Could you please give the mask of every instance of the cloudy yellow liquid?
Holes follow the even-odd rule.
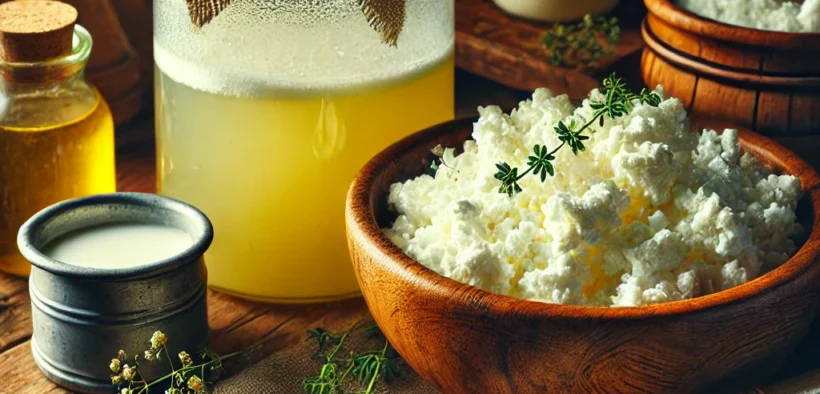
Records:
[[[215,240],[206,255],[210,286],[248,298],[276,302],[306,302],[343,298],[358,295],[358,288],[349,259],[344,228],[344,201],[349,184],[356,173],[371,157],[398,139],[424,128],[453,118],[453,59],[451,53],[422,71],[383,82],[336,90],[314,91],[294,96],[292,91],[281,96],[242,98],[205,92],[180,83],[159,69],[157,81],[158,188],[162,194],[188,202],[204,211],[215,225]]]

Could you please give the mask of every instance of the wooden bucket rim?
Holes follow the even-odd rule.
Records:
[[[653,32],[646,19],[640,28],[647,48],[665,60],[681,68],[692,71],[698,75],[708,76],[717,80],[726,81],[735,86],[749,86],[753,88],[762,87],[768,90],[812,90],[820,87],[820,73],[806,73],[794,74],[771,72],[733,67],[696,57],[676,49],[664,41]]]
[[[762,30],[733,25],[703,17],[679,7],[671,0],[643,0],[649,12],[669,24],[698,36],[750,46],[770,48],[780,50],[816,51],[820,49],[820,32],[806,32],[796,33]]]

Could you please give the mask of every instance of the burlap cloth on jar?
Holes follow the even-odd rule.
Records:
[[[318,375],[323,364],[312,357],[317,349],[317,343],[306,336],[306,341],[276,353],[218,382],[214,390],[214,394],[300,394],[305,393],[302,387],[302,378]],[[401,364],[401,376],[390,383],[380,382],[376,394],[438,394],[439,392],[424,381],[406,364]],[[359,331],[348,338],[346,348],[358,351],[378,348],[384,339],[371,339]],[[355,383],[355,379],[348,379],[352,383],[344,387],[344,393],[355,393],[364,392],[364,386]],[[326,327],[324,328],[343,330],[338,327]]]

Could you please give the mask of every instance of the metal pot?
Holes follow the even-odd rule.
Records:
[[[29,287],[32,305],[33,334],[31,343],[35,362],[50,380],[69,389],[89,393],[109,393],[113,391],[108,365],[121,348],[129,354],[129,361],[150,347],[149,340],[153,332],[162,331],[169,338],[168,347],[173,358],[181,349],[193,354],[207,346],[209,335],[206,301],[207,272],[202,256],[210,245],[213,237],[212,227],[206,216],[194,207],[178,201],[152,194],[132,193],[115,193],[65,201],[51,206],[37,213],[22,226],[18,235],[18,245],[22,254],[32,265]],[[117,269],[90,268],[66,264],[50,258],[41,252],[42,248],[56,238],[79,229],[114,222],[158,224],[181,229],[191,237],[193,245],[177,256],[137,267]],[[166,361],[150,363],[141,359],[140,368],[145,378],[149,380],[171,372]]]

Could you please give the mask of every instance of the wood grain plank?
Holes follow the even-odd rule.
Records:
[[[32,323],[30,309],[30,301],[27,293],[21,293],[12,297],[13,301],[7,308],[0,308],[0,353],[1,353],[26,341],[31,337]]]
[[[62,388],[58,387],[55,387],[50,390],[44,393],[47,394],[66,394],[70,393],[70,392]]]
[[[50,390],[44,393],[49,394],[67,394],[72,393],[62,388],[58,387],[55,387]]]
[[[28,293],[26,280],[3,273],[0,273],[0,354],[26,341],[31,336],[31,318]]]
[[[812,133],[817,134],[820,130],[820,97],[817,92],[796,92],[792,94],[791,103],[791,132],[795,134],[807,134]]]
[[[597,82],[590,77],[577,73],[570,73],[564,69],[553,67],[540,58],[536,59],[523,51],[498,44],[487,46],[485,42],[476,38],[457,33],[457,43],[456,50],[457,66],[477,73],[496,82],[505,84],[519,89],[532,91],[540,87],[547,87],[559,94],[567,94],[572,98],[578,99],[584,97],[592,88],[597,87]]]
[[[761,68],[761,54],[748,48],[739,46],[735,47],[728,47],[724,44],[713,40],[701,39],[699,42],[701,47],[699,56],[704,60],[714,63],[720,64],[724,66],[747,70],[755,72]]]
[[[762,133],[775,135],[779,133],[789,133],[790,124],[789,95],[784,93],[762,91],[759,96],[757,119],[757,131]]]
[[[671,27],[668,23],[659,18],[653,14],[648,14],[646,18],[646,22],[653,33],[670,46],[675,49],[691,56],[700,56],[701,47],[699,37],[687,32],[677,31]]]
[[[27,279],[18,277],[1,272],[0,273],[0,310],[5,302],[7,305],[9,301],[5,301],[20,293],[27,291]]]
[[[0,370],[0,393],[5,394],[38,394],[52,391],[58,387],[48,380],[37,368],[32,355],[30,346],[30,341],[25,341],[15,346],[0,354],[0,363],[3,367]]]
[[[484,0],[462,0],[456,2],[456,63],[458,67],[464,69],[515,89],[530,90],[540,87],[547,87],[559,94],[567,94],[574,99],[584,98],[590,90],[598,85],[597,80],[574,69],[554,66],[548,62],[547,52],[542,41],[543,35],[552,28],[548,25],[529,22],[505,14],[494,5],[492,1]],[[601,60],[600,64],[592,73],[607,69],[614,63],[638,51],[644,44],[637,27],[624,25],[619,42],[615,48],[614,54]],[[631,11],[624,7],[621,12]]]
[[[222,353],[251,347],[249,353],[240,361],[231,366],[229,373],[254,363],[278,351],[298,344],[306,339],[306,331],[311,328],[318,327],[334,327],[346,324],[351,321],[371,319],[363,300],[358,299],[329,304],[324,304],[302,307],[297,309],[283,306],[271,306],[270,310],[247,323],[228,332],[215,332],[212,337],[214,348]]]
[[[216,292],[209,291],[208,298],[209,308],[209,319],[212,330],[217,331],[229,330],[233,327],[243,324],[249,319],[249,315],[254,314],[254,310],[258,308],[257,304],[245,301],[231,296]]]
[[[156,176],[155,169],[156,165],[153,150],[126,154],[118,156],[117,168],[118,176],[118,191],[145,192],[156,192]]]
[[[700,76],[697,82],[697,90],[691,112],[706,117],[731,120],[738,125],[749,128],[754,127],[755,104],[757,97],[757,91],[724,85]]]

